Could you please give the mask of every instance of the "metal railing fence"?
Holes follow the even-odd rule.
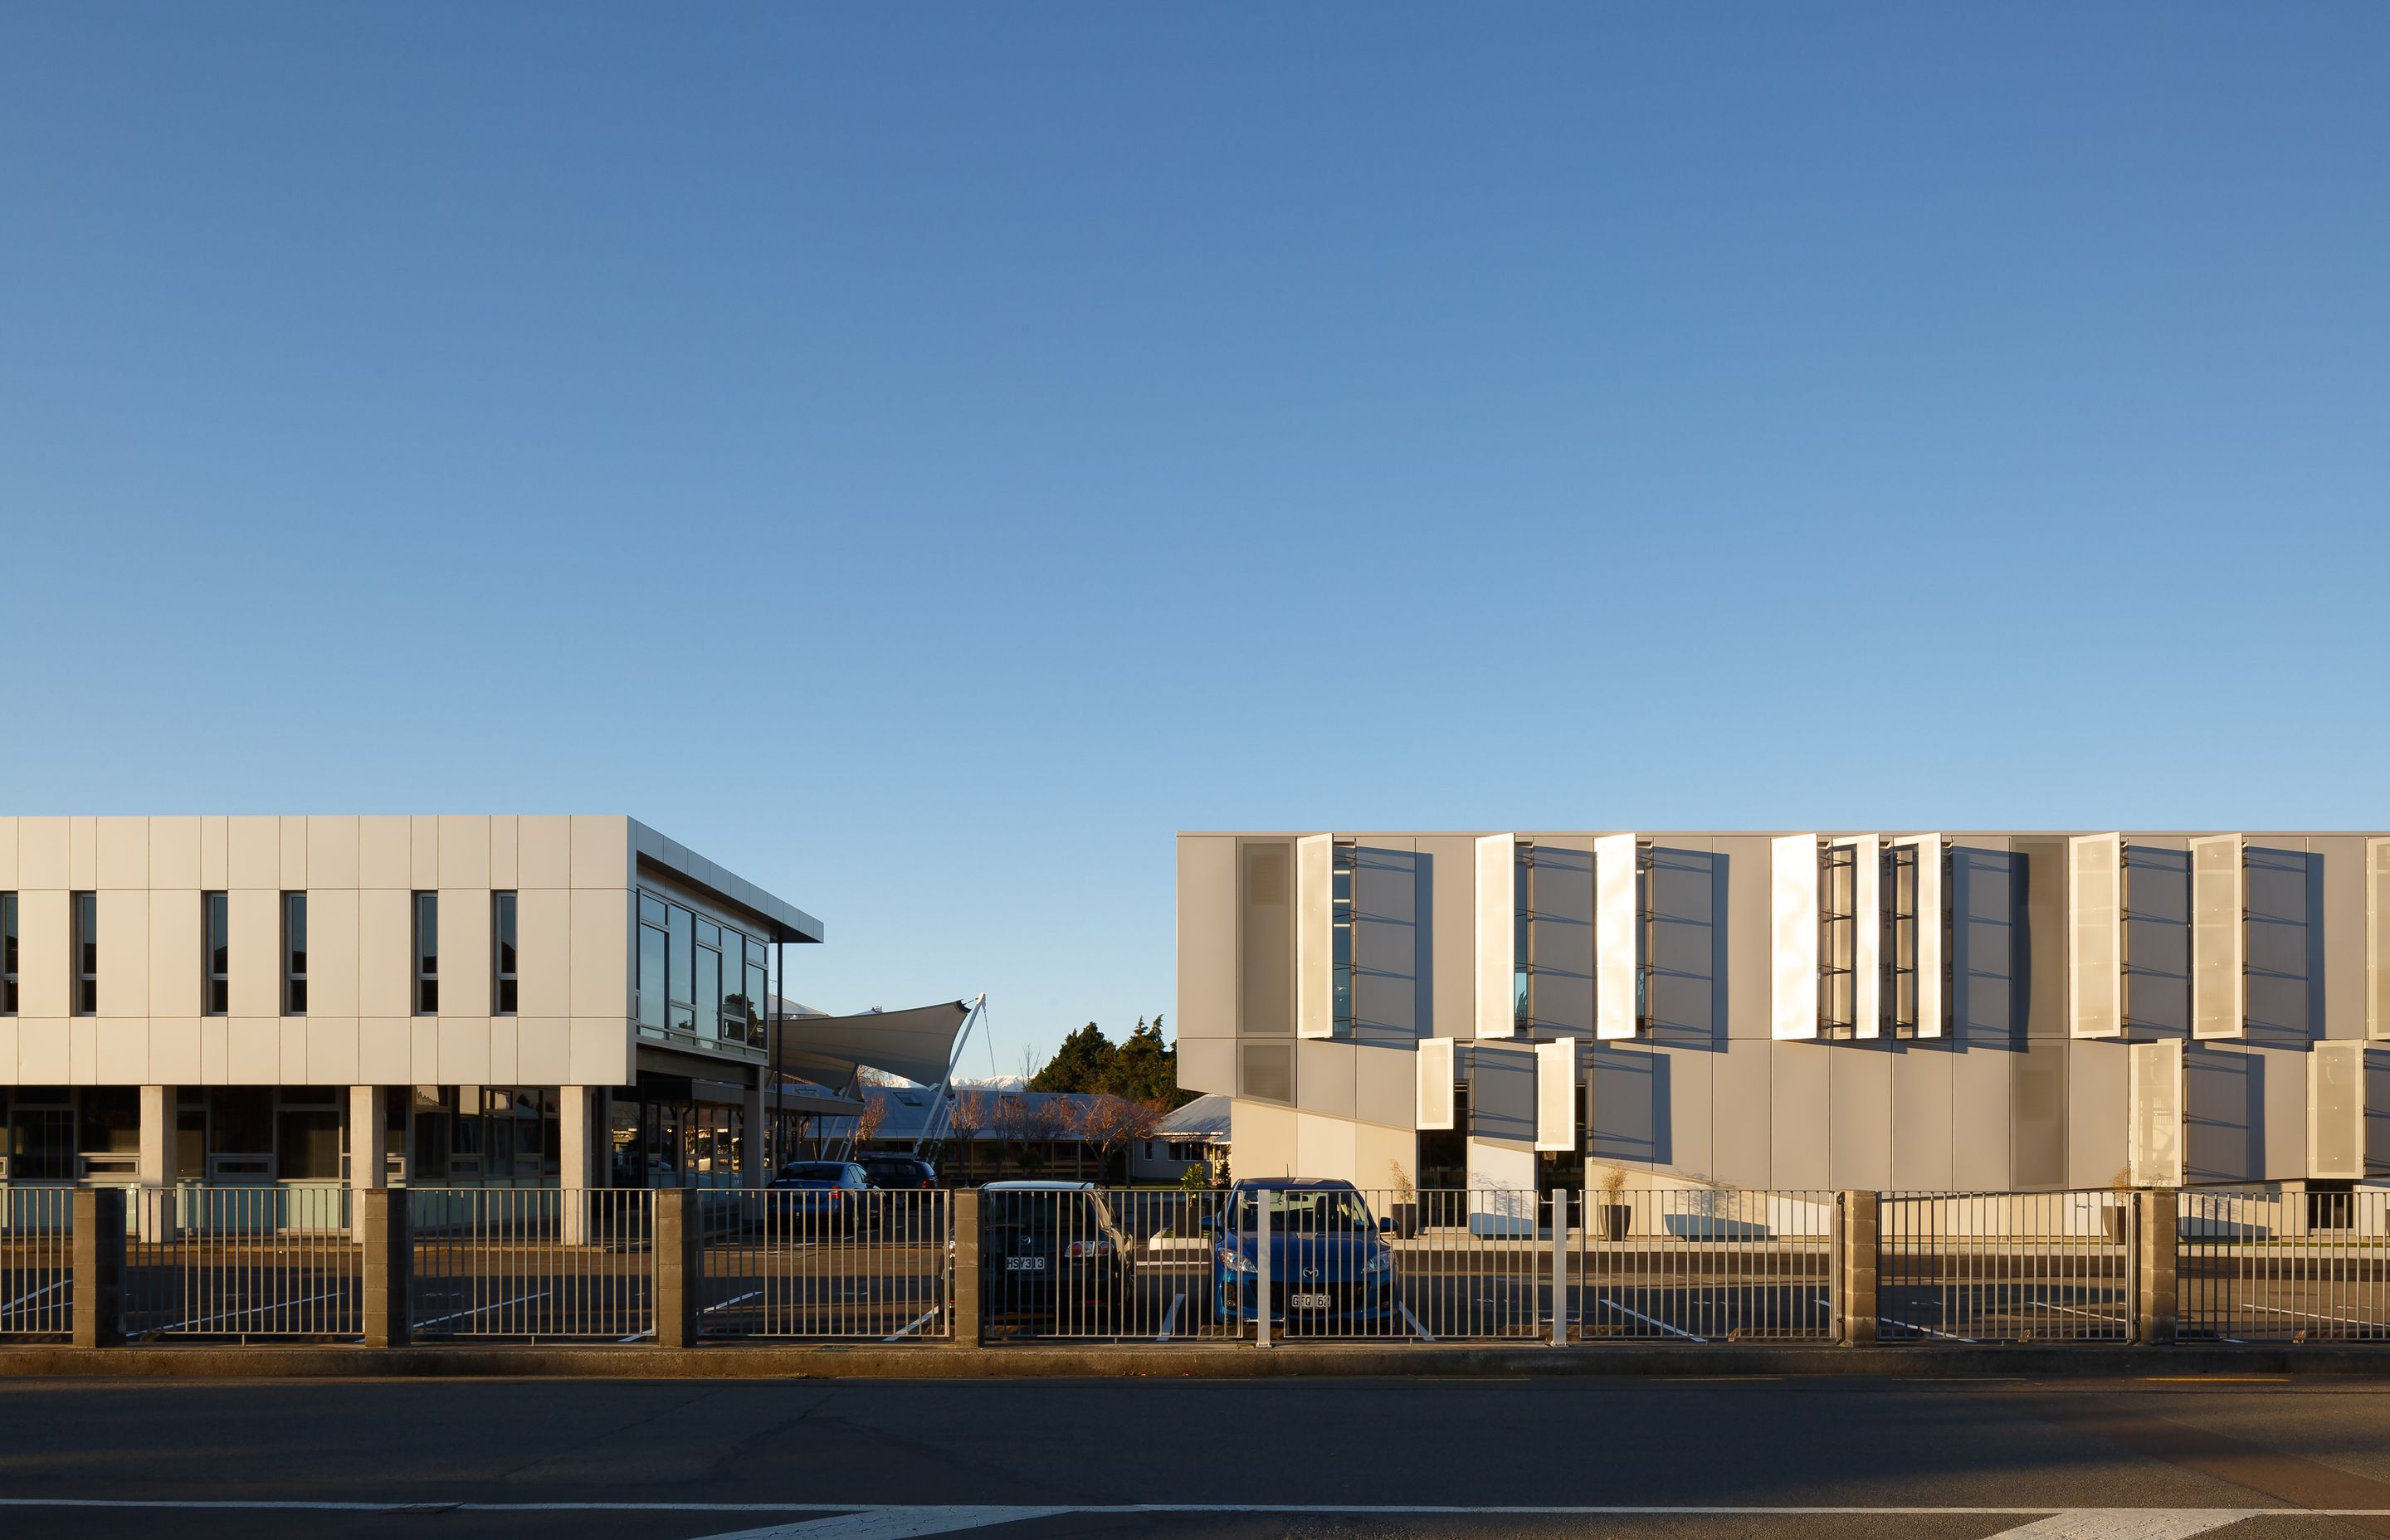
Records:
[[[1826,1341],[1836,1337],[1835,1252],[1839,1195],[1830,1190],[1683,1189],[1610,1192],[1595,1187],[1576,1196],[1577,1257],[1571,1269],[1572,1315],[1580,1341]]]
[[[1214,1309],[1213,1239],[1226,1193],[1150,1189],[994,1187],[979,1192],[981,1329],[985,1340],[1081,1339],[1176,1342],[1222,1340],[1226,1328]]]
[[[777,1189],[711,1190],[701,1195],[700,1212],[705,1233],[698,1326],[701,1335],[722,1337],[919,1341],[952,1338],[953,1196],[944,1189]]]
[[[19,1336],[65,1337],[72,1330],[72,1189],[63,1187],[0,1186],[0,1337]]]
[[[2183,1339],[2229,1341],[2377,1341],[2390,1340],[2390,1189],[2362,1188],[2352,1191],[2267,1192],[2187,1189],[2178,1193],[2177,1280],[2178,1335]]]
[[[656,1329],[657,1263],[653,1246],[655,1193],[644,1188],[508,1189],[415,1187],[405,1192],[413,1240],[409,1321],[418,1338],[592,1339],[624,1341],[653,1335]]]
[[[1880,1197],[1877,1294],[1877,1340],[1887,1342],[2124,1341],[2132,1338],[2135,1207],[2130,1193],[2088,1189],[2043,1193],[1967,1194],[1887,1193]]]
[[[363,1247],[350,1235],[348,1193],[336,1186],[186,1187],[130,1188],[126,1192],[128,1225],[122,1283],[122,1324],[126,1338],[351,1338],[362,1336]]]

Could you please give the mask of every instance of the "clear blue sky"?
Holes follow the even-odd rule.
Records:
[[[1403,6],[29,5],[0,8],[0,576],[7,642],[0,806],[11,811],[613,810],[632,812],[828,919],[794,993],[833,1010],[992,992],[1001,1068],[1090,1017],[1115,1033],[1174,999],[1173,841],[1179,828],[2390,826],[2384,673],[2390,570],[2390,6],[2364,5]]]

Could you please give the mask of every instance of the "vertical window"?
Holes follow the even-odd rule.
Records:
[[[220,891],[202,893],[202,1014],[217,1016],[227,1014],[229,1003],[229,936],[228,894]]]
[[[1857,888],[1856,848],[1849,845],[1821,846],[1818,858],[1818,1019],[1821,1036],[1850,1036],[1856,1030]]]
[[[751,938],[746,947],[747,1041],[751,1046],[761,1048],[766,1046],[765,1020],[768,998],[765,944]]]
[[[75,1015],[96,1015],[98,982],[97,954],[98,922],[96,892],[79,892],[72,895],[74,989],[73,1007]]]
[[[661,1035],[666,1025],[667,907],[662,902],[642,893],[638,900],[639,919],[636,989],[637,1020],[641,1030]]]
[[[718,1035],[723,978],[720,926],[707,921],[698,921],[695,930],[695,986],[694,1002],[699,1028],[705,1035]]]
[[[307,1014],[307,895],[303,892],[285,892],[282,905],[283,994],[283,1015],[301,1016]]]
[[[19,1009],[19,916],[18,894],[0,892],[0,1015],[16,1015]]]
[[[1356,1018],[1356,969],[1355,889],[1356,846],[1340,841],[1333,846],[1331,893],[1331,964],[1333,982],[1331,1036],[1351,1037]]]
[[[415,987],[415,1015],[436,1015],[440,1009],[438,970],[438,894],[425,891],[413,895],[413,947]]]
[[[1532,1022],[1532,934],[1535,911],[1535,875],[1534,846],[1526,841],[1518,842],[1514,861],[1513,966],[1514,1029],[1522,1033],[1527,1032]]]
[[[673,905],[669,908],[669,1028],[685,1032],[695,1031],[695,918],[690,910]]]
[[[493,894],[494,977],[492,997],[493,1014],[514,1015],[518,1007],[517,895],[514,892],[497,892]]]

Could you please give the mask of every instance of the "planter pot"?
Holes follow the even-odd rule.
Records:
[[[1602,1206],[1602,1226],[1606,1238],[1613,1243],[1622,1241],[1626,1238],[1630,1226],[1632,1210],[1630,1205],[1607,1204]]]
[[[2121,1245],[2125,1240],[2127,1213],[2123,1206],[2106,1208],[2103,1212],[2104,1230],[2109,1242]]]
[[[1398,1238],[1411,1239],[1416,1238],[1418,1231],[1418,1205],[1414,1202],[1395,1202],[1388,1206],[1387,1215],[1393,1222],[1394,1234]]]

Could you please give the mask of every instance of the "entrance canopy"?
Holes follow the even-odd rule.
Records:
[[[905,1010],[844,1016],[781,1016],[769,1021],[769,1060],[784,1072],[829,1086],[845,1084],[858,1067],[867,1067],[919,1083],[941,1085],[947,1078],[957,1034],[970,1012],[970,1002],[955,1001]]]

